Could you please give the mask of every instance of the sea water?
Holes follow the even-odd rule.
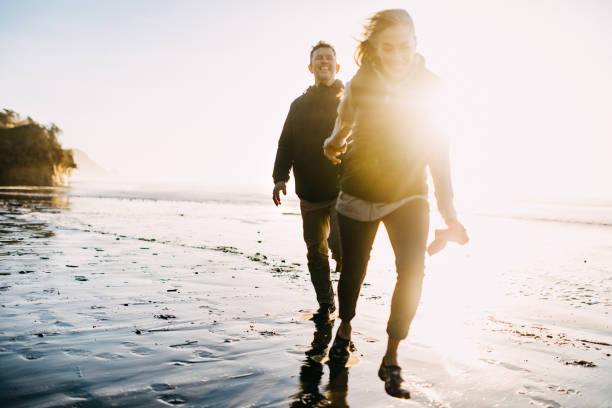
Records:
[[[470,243],[462,247],[452,243],[442,252],[426,259],[426,276],[422,304],[434,310],[452,310],[457,313],[488,308],[520,313],[533,307],[586,314],[598,330],[608,330],[609,312],[612,302],[612,201],[601,200],[588,202],[524,202],[506,203],[477,208],[460,208],[461,217],[471,238]],[[30,216],[60,228],[77,229],[94,233],[208,250],[226,250],[273,264],[298,265],[297,271],[306,281],[308,277],[298,200],[290,195],[284,198],[282,206],[275,207],[268,192],[242,193],[238,191],[218,192],[198,186],[125,183],[96,184],[81,182],[68,189],[2,188],[0,197],[47,198],[56,211],[32,212]],[[381,304],[388,304],[395,284],[394,254],[382,225],[373,247],[362,297]],[[444,227],[432,204],[431,230]]]
[[[504,389],[503,399],[538,403],[563,398],[564,406],[600,406],[610,400],[604,390],[612,372],[612,332],[609,313],[612,306],[612,206],[607,202],[519,202],[458,208],[471,239],[466,246],[451,244],[437,255],[425,258],[425,277],[420,307],[401,351],[404,362],[409,362],[410,387],[434,401],[445,400],[459,402],[448,406],[476,406],[481,397],[494,402],[500,396],[490,390]],[[51,236],[55,230],[72,230],[125,240],[152,242],[166,246],[170,255],[201,250],[203,260],[213,251],[225,251],[253,265],[253,274],[268,273],[301,291],[310,289],[298,202],[291,194],[276,208],[268,193],[217,192],[198,186],[138,184],[81,184],[68,189],[0,188],[0,202],[11,209],[4,216],[26,218],[32,238]],[[363,366],[378,358],[395,283],[394,255],[383,226],[379,228],[353,325],[358,346],[365,354]],[[2,229],[2,246],[20,245],[19,236]],[[432,205],[431,230],[444,227]],[[291,274],[275,272],[284,265],[291,265]],[[334,283],[340,276],[332,273]],[[233,272],[227,269],[229,281]]]

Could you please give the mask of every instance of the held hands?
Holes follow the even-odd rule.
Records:
[[[458,220],[454,219],[447,222],[448,228],[443,230],[441,229],[435,230],[435,240],[428,246],[427,251],[430,256],[435,254],[444,249],[448,241],[456,242],[463,246],[469,241],[469,237],[465,228]]]
[[[347,148],[347,144],[345,143],[339,146],[333,143],[331,137],[325,140],[323,147],[324,154],[326,158],[330,160],[334,165],[341,163],[341,159],[337,156],[346,152]]]
[[[276,206],[281,205],[280,192],[281,190],[285,196],[287,194],[286,189],[286,182],[284,181],[280,181],[276,183],[275,183],[273,191],[273,200]]]

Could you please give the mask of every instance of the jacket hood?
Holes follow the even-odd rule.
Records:
[[[324,84],[317,85],[319,86],[313,85],[309,86],[305,92],[303,93],[312,93],[324,90],[332,90],[338,93],[344,89],[344,86],[342,82],[338,79],[337,79],[329,86],[328,86]]]

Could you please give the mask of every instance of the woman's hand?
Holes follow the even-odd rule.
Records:
[[[464,245],[469,241],[469,237],[465,228],[457,219],[453,219],[446,222],[448,228],[450,240],[459,243],[460,245]]]
[[[443,230],[439,229],[435,229],[435,238],[427,248],[427,253],[431,256],[439,252],[445,248],[446,244],[450,241],[458,243],[461,245],[465,245],[469,241],[469,237],[465,228],[457,219],[446,220],[448,228]]]
[[[324,155],[335,165],[341,163],[341,159],[337,156],[344,153],[345,153],[347,149],[347,144],[345,143],[339,146],[335,144],[332,137],[325,139],[323,147]]]

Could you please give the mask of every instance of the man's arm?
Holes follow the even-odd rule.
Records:
[[[273,191],[273,200],[276,206],[281,205],[280,194],[281,190],[286,196],[286,183],[289,179],[289,175],[293,164],[293,130],[292,121],[294,106],[292,103],[286,119],[279,139],[273,173],[273,178],[275,185]]]

